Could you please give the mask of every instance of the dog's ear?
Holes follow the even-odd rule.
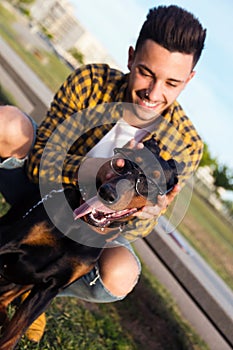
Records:
[[[145,148],[146,147],[149,150],[154,154],[158,156],[159,156],[159,155],[161,151],[160,146],[159,148],[157,141],[153,138],[149,138],[151,139],[147,140],[143,143]]]
[[[32,324],[34,320],[38,318],[43,311],[48,307],[51,301],[55,298],[59,291],[58,286],[56,289],[56,282],[52,276],[45,282],[38,285],[34,287],[19,308],[17,308],[13,318],[11,320],[4,328],[4,332],[1,336],[0,343],[0,348],[9,349],[15,349],[16,345],[19,341],[26,329]],[[19,319],[20,321],[20,328],[19,325]]]
[[[182,174],[182,170],[183,171],[185,167],[185,163],[183,161],[181,162],[177,162],[177,161],[173,159],[169,159],[168,162],[169,166],[173,169],[176,174],[177,175]]]

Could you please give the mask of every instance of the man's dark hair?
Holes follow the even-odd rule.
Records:
[[[150,39],[154,41],[171,52],[179,52],[187,54],[193,54],[193,68],[199,60],[202,51],[204,47],[204,43],[206,35],[206,29],[203,28],[198,19],[193,16],[192,14],[177,6],[172,5],[170,6],[161,6],[150,9],[147,18],[142,27],[136,44],[136,51],[141,47],[145,40]]]

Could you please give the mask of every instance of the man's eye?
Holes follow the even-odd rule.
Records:
[[[145,76],[143,77],[153,78],[150,73],[145,70],[141,68],[138,68],[140,75]]]
[[[174,83],[170,82],[167,82],[167,84],[168,86],[176,88],[178,85]]]

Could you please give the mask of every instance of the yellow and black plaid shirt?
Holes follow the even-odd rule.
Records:
[[[81,161],[89,150],[94,147],[122,116],[120,107],[125,97],[128,75],[116,70],[112,69],[107,65],[101,64],[93,64],[79,68],[71,74],[57,92],[45,119],[38,129],[37,140],[27,164],[28,175],[32,181],[38,182],[39,175],[47,181],[66,184],[75,183],[75,176]],[[161,150],[161,156],[166,159],[174,158],[178,161],[184,161],[186,166],[179,180],[182,184],[196,170],[202,155],[203,144],[193,125],[186,115],[178,102],[174,102],[162,117],[161,122],[157,126],[151,136],[156,138]],[[132,221],[127,230],[134,236],[144,236],[151,232],[155,224],[154,220],[142,220],[137,219]]]

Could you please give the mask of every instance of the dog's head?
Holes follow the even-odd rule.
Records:
[[[96,196],[88,200],[79,207],[74,212],[76,219],[81,218],[88,223],[97,227],[114,227],[130,219],[132,215],[146,205],[155,205],[157,201],[158,195],[163,195],[169,193],[178,182],[178,176],[182,171],[184,167],[184,163],[179,163],[172,159],[164,160],[160,155],[160,149],[154,138],[144,142],[144,148],[135,150],[127,148],[117,148],[114,150],[115,156],[108,162],[114,174],[110,179],[100,183],[98,174],[101,174],[101,167],[97,175],[96,184],[97,192]],[[124,159],[123,165],[119,165],[119,159]]]

